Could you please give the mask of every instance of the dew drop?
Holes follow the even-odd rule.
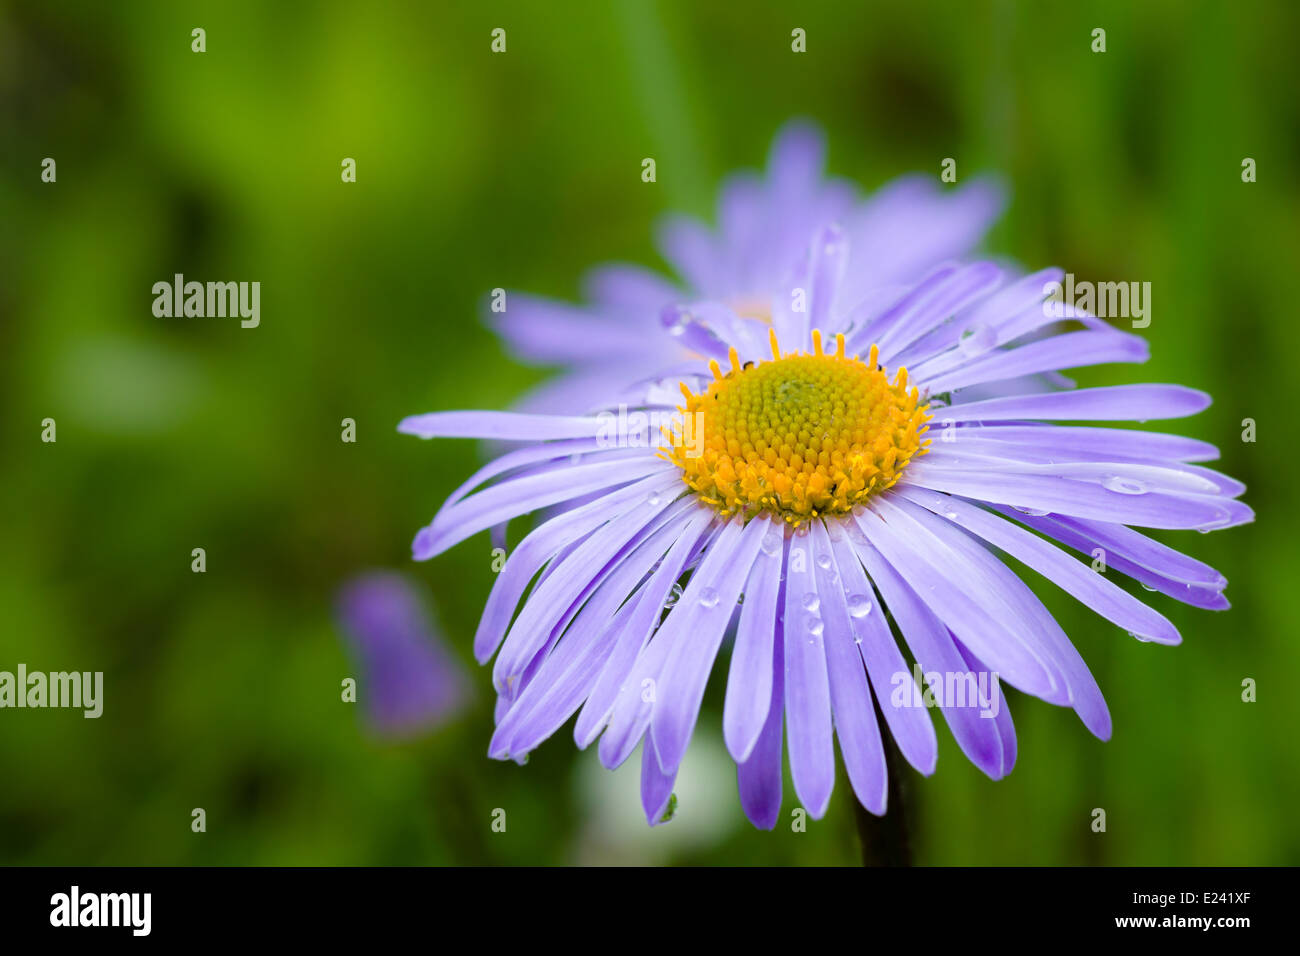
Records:
[[[769,531],[763,538],[760,546],[762,551],[769,556],[775,556],[779,554],[781,549],[782,539],[781,534],[775,531]]]
[[[675,583],[666,597],[664,604],[664,608],[671,608],[675,606],[682,594],[682,586]]]
[[[873,606],[873,603],[870,597],[864,594],[854,594],[849,596],[847,604],[850,615],[855,618],[864,618],[870,614]]]
[[[981,355],[993,348],[997,343],[997,334],[988,326],[982,323],[978,323],[969,327],[962,332],[958,345],[961,352],[968,357]]]
[[[804,625],[807,632],[815,637],[823,634],[824,628],[824,624],[820,616],[816,614],[811,613],[805,616]]]
[[[801,603],[804,610],[811,612],[817,612],[820,606],[819,598],[814,592],[807,592],[802,596]]]
[[[647,498],[647,504],[652,507],[656,506],[662,501],[658,492],[651,492]]]
[[[715,607],[719,601],[719,597],[718,593],[714,588],[705,586],[701,591],[699,597],[699,604],[706,609]]]
[[[1219,513],[1220,517],[1197,528],[1200,533],[1206,533],[1226,527],[1231,524],[1231,516],[1227,512],[1221,511]]]
[[[825,570],[829,570],[832,565],[832,560],[830,555],[824,551],[815,556],[815,562],[820,569]]]
[[[1138,495],[1146,493],[1149,489],[1145,483],[1139,480],[1115,475],[1104,477],[1101,483],[1107,490],[1128,495]]]
[[[1027,507],[1017,506],[1013,506],[1015,510],[1028,516],[1045,516],[1051,513],[1047,510],[1035,509]]]
[[[692,319],[688,311],[678,306],[669,306],[661,312],[660,319],[662,326],[671,336],[678,337],[684,334],[687,326]]]

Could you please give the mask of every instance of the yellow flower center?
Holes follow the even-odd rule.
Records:
[[[699,395],[680,385],[686,400],[681,421],[665,432],[665,456],[681,468],[684,483],[723,515],[768,511],[796,526],[817,515],[846,513],[870,496],[893,485],[910,459],[928,449],[928,406],[918,406],[918,389],[907,389],[907,369],[900,368],[893,383],[877,365],[878,349],[873,344],[867,361],[845,354],[844,336],[837,334],[835,354],[823,354],[821,331],[813,331],[814,353],[781,355],[774,330],[770,335],[774,359],[741,367],[735,349],[730,352],[731,371],[724,374],[716,361],[709,363],[715,377]]]

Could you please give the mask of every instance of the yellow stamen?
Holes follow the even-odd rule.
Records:
[[[683,384],[689,426],[678,423],[670,434],[666,457],[680,467],[684,483],[723,514],[769,512],[796,526],[817,515],[846,513],[871,495],[893,486],[912,457],[925,453],[931,440],[921,439],[930,416],[915,387],[908,389],[906,369],[898,369],[893,385],[878,364],[879,349],[873,344],[866,361],[845,354],[844,335],[837,335],[834,354],[824,353],[821,331],[814,330],[812,354],[793,353],[782,356],[774,330],[769,335],[774,359],[742,368],[736,351],[730,352],[730,370],[724,375],[716,361],[709,363],[715,378],[697,395]]]

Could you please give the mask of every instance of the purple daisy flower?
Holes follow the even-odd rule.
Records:
[[[584,281],[588,306],[581,307],[511,291],[506,311],[488,315],[516,358],[529,363],[562,366],[563,374],[527,395],[520,408],[532,412],[565,413],[599,408],[606,399],[616,399],[651,372],[665,369],[690,356],[697,334],[692,310],[669,308],[683,302],[720,302],[741,316],[766,319],[791,309],[790,289],[806,286],[808,241],[825,228],[827,242],[843,241],[844,271],[839,293],[856,305],[874,296],[895,296],[940,263],[969,254],[1004,208],[1003,188],[992,179],[978,179],[956,190],[942,191],[930,176],[902,176],[864,200],[854,184],[824,176],[825,144],[820,130],[809,122],[789,122],[776,136],[765,174],[737,173],[724,182],[718,203],[716,231],[687,216],[666,218],[658,232],[658,249],[681,278],[680,285],[639,265],[613,264],[593,270]]]
[[[999,552],[1025,564],[1140,641],[1176,644],[1181,638],[1170,621],[1114,582],[1115,572],[1194,607],[1226,609],[1223,576],[1133,528],[1214,530],[1253,520],[1240,483],[1198,464],[1218,456],[1213,445],[1171,434],[1060,423],[1168,419],[1194,414],[1210,404],[1205,393],[1163,383],[1050,391],[1040,378],[1094,363],[1146,361],[1146,342],[1081,312],[1044,309],[1045,287],[1060,271],[1008,278],[995,263],[941,264],[901,290],[860,293],[846,230],[817,226],[800,274],[808,291],[806,306],[754,317],[721,300],[692,305],[687,356],[673,355],[671,373],[651,376],[636,406],[580,417],[482,411],[434,413],[405,419],[398,430],[422,437],[467,437],[521,443],[472,475],[414,540],[414,557],[426,560],[475,534],[537,510],[549,516],[516,545],[489,597],[473,646],[480,662],[496,656],[493,679],[499,698],[490,756],[520,760],[574,716],[577,746],[596,744],[601,762],[612,769],[641,748],[642,801],[649,822],[663,819],[720,649],[733,636],[723,715],[724,742],[737,765],[741,805],[755,826],[774,827],[782,800],[782,760],[787,753],[796,795],[812,817],[825,813],[834,783],[836,738],[854,795],[873,814],[886,810],[885,732],[923,775],[934,771],[938,746],[930,712],[936,706],[966,757],[995,780],[1012,770],[1017,738],[1000,683],[1074,710],[1094,736],[1109,738],[1110,716],[1096,681],[1062,629]],[[628,332],[653,357],[652,330]],[[680,344],[670,326],[656,334]]]
[[[452,659],[436,637],[423,601],[404,575],[388,572],[374,572],[352,579],[343,588],[338,599],[338,613],[362,672],[361,699],[368,724],[379,736],[406,738],[439,726],[464,707],[468,697],[462,668]]]

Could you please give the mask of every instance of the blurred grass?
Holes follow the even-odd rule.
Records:
[[[504,406],[543,373],[512,365],[477,319],[482,296],[498,285],[573,298],[584,268],[612,258],[659,264],[649,238],[656,215],[673,208],[709,216],[715,184],[731,168],[760,165],[774,130],[791,115],[809,115],[828,129],[832,171],[871,186],[955,156],[960,176],[998,169],[1015,193],[989,248],[1033,267],[1056,263],[1084,278],[1150,280],[1155,304],[1145,381],[1178,381],[1214,392],[1215,406],[1176,428],[1222,446],[1222,469],[1246,481],[1258,523],[1216,535],[1165,537],[1225,572],[1234,609],[1217,615],[1154,599],[1186,636],[1179,649],[1138,644],[1048,587],[1038,588],[1097,674],[1115,717],[1114,740],[1095,742],[1069,712],[1014,695],[1021,758],[1012,776],[995,785],[965,762],[945,732],[936,776],[908,776],[919,860],[931,863],[1275,864],[1300,862],[1296,611],[1291,476],[1297,285],[1300,110],[1292,45],[1300,17],[1289,3],[1189,3],[814,5],[652,3],[459,5],[11,2],[0,6],[0,425],[5,547],[0,553],[0,668],[104,670],[105,715],[0,710],[0,862],[13,863],[545,863],[581,860],[590,841],[628,840],[612,857],[698,863],[854,863],[858,855],[844,781],[825,821],[765,835],[740,824],[731,770],[714,765],[705,790],[729,822],[686,838],[644,833],[635,806],[619,807],[622,830],[592,832],[589,762],[562,731],[522,768],[485,759],[491,721],[488,673],[475,669],[479,703],[453,725],[414,745],[375,743],[337,692],[351,668],[330,616],[335,588],[356,569],[387,565],[412,571],[435,598],[448,641],[463,660],[493,574],[485,535],[421,567],[408,564],[409,538],[479,459],[470,442],[420,443],[393,432],[403,414],[441,408]],[[262,324],[153,318],[150,287],[173,275],[262,282]],[[1132,368],[1083,373],[1085,385],[1133,380]],[[702,726],[718,727],[720,694],[712,687]],[[489,54],[489,31],[507,29],[508,53]],[[342,157],[357,158],[358,183],[339,183]],[[643,156],[658,158],[658,183],[640,183]],[[207,809],[208,833],[190,833],[190,808]],[[42,418],[58,420],[58,444],[38,441]],[[207,548],[208,573],[190,573],[191,548]],[[58,160],[58,184],[39,182],[43,157]],[[794,26],[808,31],[808,54],[789,53]],[[343,417],[358,421],[357,445],[338,441]],[[1107,53],[1090,53],[1090,30],[1107,29]],[[1092,808],[1107,809],[1108,833],[1090,832]],[[1244,677],[1259,681],[1259,702],[1240,702]],[[190,53],[192,27],[207,30],[207,53]],[[1257,159],[1259,182],[1240,182],[1244,156]],[[1245,417],[1258,421],[1258,443],[1240,442]],[[509,812],[507,833],[489,829],[495,807]]]

